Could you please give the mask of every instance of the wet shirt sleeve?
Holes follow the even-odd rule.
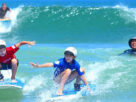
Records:
[[[81,77],[84,73],[80,70],[81,68],[80,69],[80,64],[78,62],[76,65],[76,70]]]
[[[130,50],[125,50],[123,54],[125,55],[126,54],[132,54],[133,53],[132,50],[128,49]]]
[[[59,67],[60,67],[60,61],[57,61],[53,62],[53,64],[54,68]]]
[[[7,7],[6,11],[10,11],[11,10]]]
[[[17,52],[19,49],[20,48],[16,47],[16,45],[14,45],[7,48],[7,50],[11,53],[13,54]]]

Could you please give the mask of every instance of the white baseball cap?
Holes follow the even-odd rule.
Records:
[[[0,40],[0,45],[2,45],[6,46],[6,42],[4,40]]]
[[[65,54],[67,52],[71,52],[76,58],[77,54],[77,49],[74,47],[69,47],[65,49]]]

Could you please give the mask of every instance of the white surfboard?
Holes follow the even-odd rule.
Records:
[[[4,75],[4,81],[0,81],[0,89],[3,88],[1,89],[6,88],[23,88],[24,87],[24,83],[19,79],[16,79],[17,82],[13,83],[11,81],[11,70],[2,70],[2,74]]]
[[[24,84],[21,80],[17,79],[16,80],[17,82],[16,83],[12,83],[11,80],[12,79],[4,79],[4,81],[0,82],[0,89],[3,88],[1,89],[10,88],[23,88],[24,86]]]

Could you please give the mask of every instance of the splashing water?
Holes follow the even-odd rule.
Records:
[[[10,32],[12,29],[17,23],[17,17],[20,11],[21,13],[22,9],[23,6],[19,6],[19,7],[12,9],[11,8],[11,13],[9,12],[7,12],[6,17],[9,17],[11,20],[11,22],[0,22],[0,32],[1,34],[4,33]]]

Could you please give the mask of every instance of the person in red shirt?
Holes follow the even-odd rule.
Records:
[[[12,69],[11,83],[12,82],[16,82],[15,77],[18,65],[18,61],[15,55],[15,54],[19,49],[19,47],[26,44],[30,45],[34,45],[35,44],[34,40],[33,42],[29,41],[22,41],[12,46],[8,47],[6,47],[6,45],[5,41],[1,40],[0,41],[0,70],[2,70]],[[1,73],[1,71],[0,72],[0,81],[3,81],[4,77]]]

